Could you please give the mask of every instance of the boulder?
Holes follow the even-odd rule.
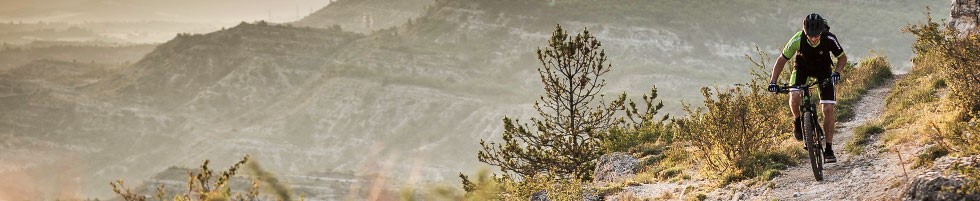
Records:
[[[639,163],[638,159],[628,154],[619,152],[615,153],[612,153],[601,156],[598,161],[594,173],[594,182],[610,182],[621,181],[624,179],[633,177],[635,174]]]
[[[980,192],[966,194],[956,193],[957,190],[963,188],[964,184],[971,182],[977,182],[975,178],[969,178],[959,174],[955,171],[948,171],[956,164],[976,168],[980,168],[980,155],[975,156],[954,158],[944,158],[936,162],[933,168],[917,176],[907,185],[902,199],[907,201],[918,200],[980,200]]]

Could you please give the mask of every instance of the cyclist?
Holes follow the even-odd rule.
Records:
[[[834,83],[840,80],[840,73],[847,61],[847,57],[836,36],[829,32],[830,27],[826,24],[826,20],[817,14],[813,13],[806,16],[803,22],[803,30],[796,33],[785,46],[773,69],[768,90],[775,93],[779,88],[776,84],[777,79],[787,61],[795,56],[795,64],[790,85],[797,86],[805,84],[808,77],[814,77],[820,80],[831,79],[832,83],[819,85],[821,109],[824,115],[823,130],[826,135],[824,158],[826,163],[835,163],[836,159],[832,146],[834,133],[836,100],[834,90]],[[800,107],[802,98],[799,89],[790,89],[789,105],[795,118],[794,125],[794,137],[798,140],[802,140],[802,127]],[[838,60],[835,66],[832,61],[832,57],[836,57]]]

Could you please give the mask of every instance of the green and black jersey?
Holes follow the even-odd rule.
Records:
[[[831,57],[839,57],[845,53],[837,38],[833,33],[827,32],[823,33],[820,41],[816,44],[810,44],[801,30],[794,35],[784,47],[782,56],[788,60],[796,56],[796,69],[807,71],[811,70],[820,71],[824,69],[831,70],[833,65]]]
[[[844,55],[844,51],[836,36],[829,32],[824,32],[821,36],[819,42],[815,44],[811,44],[801,30],[793,36],[785,46],[781,56],[788,60],[795,58],[795,64],[791,81],[791,85],[797,85],[804,84],[807,77],[815,77],[818,79],[828,79],[833,71],[833,59]],[[835,103],[833,84],[828,87],[821,87],[821,103]]]

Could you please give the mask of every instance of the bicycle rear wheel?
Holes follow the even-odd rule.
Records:
[[[804,141],[808,153],[811,166],[814,176],[817,181],[823,181],[822,166],[823,161],[822,158],[822,154],[819,141],[816,137],[814,119],[815,115],[811,112],[808,111],[803,113],[803,123]]]

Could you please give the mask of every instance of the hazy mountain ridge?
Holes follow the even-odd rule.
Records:
[[[0,52],[0,72],[27,64],[36,60],[56,60],[70,62],[124,65],[128,63],[134,63],[140,59],[146,54],[153,50],[154,45],[129,45],[111,46],[89,45],[71,45],[67,44],[47,45],[42,45],[38,44],[21,47],[5,47]]]
[[[0,41],[6,45],[17,45],[24,44],[28,46],[37,41],[68,42],[96,44],[116,44],[110,46],[135,45],[166,42],[179,33],[203,33],[217,31],[223,26],[234,26],[235,22],[222,23],[212,22],[195,23],[191,22],[151,21],[113,21],[111,22],[80,22],[76,23],[62,22],[38,22],[34,23],[12,22],[0,23]]]
[[[300,20],[291,23],[298,26],[307,26],[323,28],[329,28],[336,25],[345,30],[360,33],[369,33],[376,30],[391,28],[403,24],[408,20],[417,17],[421,14],[425,7],[431,4],[434,0],[401,0],[397,1],[379,0],[340,0],[329,4],[325,7],[314,12]]]
[[[47,21],[66,21],[70,22],[93,21],[137,21],[154,20],[190,22],[195,21],[199,22],[206,21],[214,22],[219,21],[227,22],[264,20],[279,22],[296,19],[330,3],[330,1],[286,0],[273,2],[261,0],[215,0],[207,1],[185,0],[160,1],[140,0],[76,0],[72,1],[54,0],[7,0],[0,3],[0,20]]]
[[[252,102],[276,96],[276,91],[288,91],[293,87],[309,81],[322,66],[328,63],[331,53],[343,49],[344,44],[364,36],[334,31],[305,28],[294,28],[282,26],[243,23],[233,28],[204,35],[181,35],[169,42],[159,46],[156,50],[134,65],[131,72],[127,73],[127,79],[132,79],[132,85],[125,86],[115,93],[122,98],[133,96],[150,98],[136,100],[137,103],[152,105],[164,104],[167,109],[180,105],[193,104],[186,101],[233,101]],[[230,96],[203,100],[180,99],[176,100],[155,99],[161,97],[191,97],[201,93],[222,93]],[[259,90],[236,86],[229,88],[228,84],[241,84],[236,82],[243,82],[279,90]]]
[[[37,158],[61,158],[78,146],[85,161],[101,161],[86,164],[90,180],[111,180],[117,178],[145,178],[157,168],[177,164],[192,165],[203,158],[230,159],[249,152],[275,170],[293,173],[316,171],[355,170],[374,161],[388,161],[374,166],[390,166],[422,160],[421,166],[396,168],[406,176],[412,171],[427,175],[446,175],[462,167],[446,168],[444,164],[453,164],[454,148],[444,145],[475,144],[478,137],[446,137],[442,132],[465,133],[473,130],[472,125],[488,125],[498,121],[501,115],[485,115],[510,110],[506,108],[485,108],[492,103],[414,84],[401,85],[399,80],[388,80],[384,74],[354,73],[361,67],[335,64],[330,54],[348,42],[364,36],[328,30],[271,25],[245,24],[225,31],[201,35],[183,35],[159,47],[139,62],[122,70],[121,76],[85,88],[86,93],[58,98],[48,93],[32,93],[3,100],[11,106],[3,119],[10,123],[0,133],[12,133],[11,140],[66,146],[37,154]],[[9,167],[18,175],[17,170],[34,169],[39,165],[53,163],[8,155],[0,157],[18,162],[18,167]],[[38,147],[10,147],[12,154]],[[109,192],[105,186],[92,186],[89,191]],[[112,154],[129,153],[131,149],[142,150],[133,154]],[[438,158],[449,161],[428,163]]]

